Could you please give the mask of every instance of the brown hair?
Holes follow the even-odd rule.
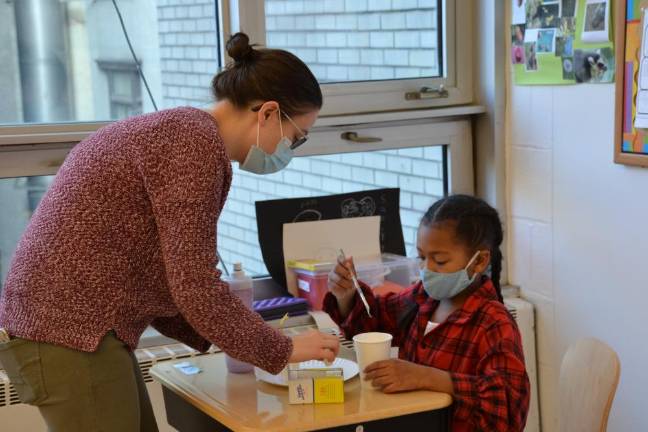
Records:
[[[293,116],[320,109],[322,105],[322,94],[316,78],[305,64],[297,57],[288,51],[276,49],[256,49],[249,42],[249,37],[243,33],[236,33],[228,40],[226,47],[228,54],[234,61],[214,77],[212,83],[212,90],[217,100],[227,99],[236,106],[240,108],[245,108],[255,101],[266,101],[273,100],[278,102],[281,110],[289,116]]]

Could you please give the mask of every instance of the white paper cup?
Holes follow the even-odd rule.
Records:
[[[362,387],[372,388],[371,383],[365,380],[364,369],[371,364],[377,361],[386,360],[390,359],[391,343],[393,338],[391,334],[376,332],[360,333],[353,337],[354,344],[359,370],[360,370]]]

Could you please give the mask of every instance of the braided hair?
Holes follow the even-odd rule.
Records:
[[[477,249],[484,246],[490,249],[491,255],[491,279],[496,289],[499,300],[503,301],[500,283],[503,256],[500,247],[503,240],[503,228],[498,212],[482,199],[466,195],[452,195],[436,202],[430,207],[422,218],[421,225],[428,227],[434,224],[446,221],[456,221],[456,237],[470,248]]]

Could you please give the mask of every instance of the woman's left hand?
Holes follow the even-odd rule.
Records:
[[[391,393],[418,390],[425,389],[429,380],[430,370],[431,368],[400,359],[391,359],[389,360],[380,361],[370,364],[365,370],[365,375],[366,379],[372,382],[373,386],[379,389],[385,393]]]

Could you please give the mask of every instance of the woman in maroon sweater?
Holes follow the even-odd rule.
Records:
[[[148,325],[203,352],[213,343],[232,356],[277,374],[287,363],[315,359],[332,360],[338,352],[338,339],[315,331],[289,339],[266,325],[258,315],[248,310],[228,289],[216,267],[216,223],[226,199],[232,179],[231,161],[238,161],[241,168],[258,174],[272,173],[288,165],[294,148],[304,143],[321,107],[323,98],[317,81],[304,63],[284,50],[252,49],[245,34],[236,34],[228,43],[228,52],[235,62],[215,77],[212,84],[217,102],[209,112],[187,107],[134,117],[103,128],[73,148],[32,218],[16,250],[0,304],[0,359],[23,401],[38,406],[51,431],[117,431],[158,430],[132,351]]]

